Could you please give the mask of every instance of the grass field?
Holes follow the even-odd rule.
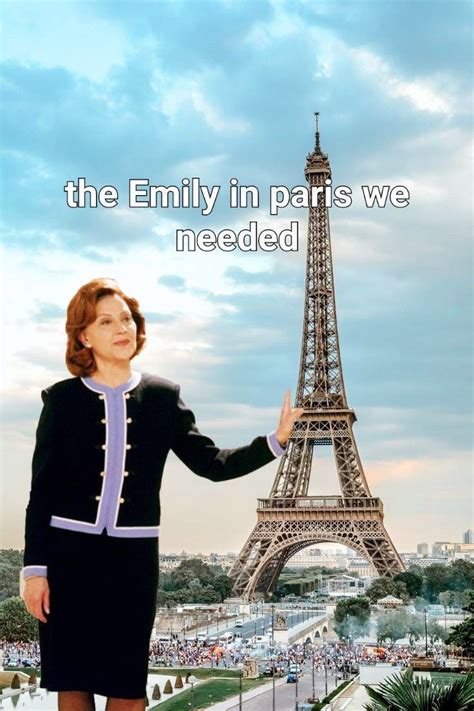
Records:
[[[239,671],[234,669],[234,670],[222,668],[176,667],[149,667],[149,673],[153,673],[167,675],[176,675],[180,674],[184,682],[187,672],[199,679],[205,679],[219,677],[234,677],[238,679],[240,675]]]
[[[439,683],[450,684],[455,681],[461,679],[465,678],[465,676],[458,673],[440,672],[431,672],[431,679]]]
[[[226,699],[239,693],[239,679],[234,677],[232,678],[214,678],[196,686],[194,690],[194,705],[195,709],[201,709]],[[153,705],[153,701],[150,700],[150,711],[153,709],[159,709],[159,711],[182,711],[190,707],[191,701],[191,690],[189,688],[174,698],[169,699],[163,703]],[[264,679],[251,680],[243,679],[242,689],[244,693],[269,681]]]

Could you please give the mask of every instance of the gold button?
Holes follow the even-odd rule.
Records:
[[[102,418],[101,423],[105,424],[106,422],[107,424],[107,420],[104,418]]]
[[[124,471],[123,474],[124,477],[128,477],[129,476],[129,472],[128,471]]]
[[[103,444],[102,447],[103,450],[106,450],[106,444]]]
[[[100,476],[103,477],[105,477],[106,473],[107,472],[103,471],[101,473],[100,471]]]
[[[100,501],[101,497],[100,496],[96,496],[95,499],[96,501]]]
[[[120,498],[119,501],[121,504],[125,502],[125,499],[124,498]]]
[[[126,423],[132,423],[133,421],[131,417],[128,417],[126,421],[128,422]]]
[[[132,446],[131,444],[127,444],[126,447],[127,450],[129,450],[133,447]]]
[[[100,396],[99,394],[99,399],[102,400],[106,399],[105,398],[105,397],[102,393]]]

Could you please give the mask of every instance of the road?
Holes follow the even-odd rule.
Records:
[[[192,632],[196,634],[206,632],[210,637],[217,636],[225,632],[229,632],[244,639],[249,638],[255,635],[261,636],[271,633],[271,627],[272,617],[270,613],[250,620],[245,620],[242,627],[237,627],[228,620],[226,624],[203,626]],[[325,610],[321,609],[306,609],[299,611],[292,612],[290,611],[286,612],[286,619],[288,627],[290,628],[310,618],[325,614]]]
[[[296,707],[296,691],[298,691],[298,699],[300,703],[305,702],[312,694],[312,683],[311,664],[308,660],[302,667],[303,673],[299,680],[298,689],[296,689],[296,684],[290,683],[286,683],[285,677],[281,680],[276,678],[275,693],[275,711],[295,711]],[[273,694],[272,690],[267,692],[242,703],[242,711],[273,711],[273,707],[272,702]],[[323,671],[315,672],[315,685],[316,697],[322,698],[325,694],[325,676]],[[332,691],[335,687],[335,680],[333,674],[328,674],[328,692]],[[228,707],[229,711],[239,711],[239,703]]]

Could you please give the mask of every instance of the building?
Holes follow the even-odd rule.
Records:
[[[298,568],[321,567],[333,569],[347,569],[349,560],[354,556],[353,551],[333,550],[322,549],[315,547],[313,548],[306,548],[292,556],[287,562],[285,567],[290,568]]]
[[[417,554],[410,553],[403,554],[402,552],[401,556],[406,568],[408,568],[413,565],[425,568],[431,565],[436,564],[447,565],[451,562],[449,557],[440,555],[436,556],[419,557]]]
[[[427,557],[429,554],[429,547],[427,543],[421,543],[417,544],[417,555],[421,557]]]
[[[445,541],[437,541],[439,542],[434,542],[432,548],[432,553],[433,557],[443,556],[446,555],[446,547],[453,545],[449,542]]]
[[[473,536],[473,530],[469,529],[463,533],[463,543],[466,544],[472,544],[474,543]]]
[[[474,544],[470,543],[437,542],[433,544],[433,555],[444,556],[448,557],[450,561],[461,559],[465,559],[469,560],[474,558]]]
[[[364,595],[366,587],[366,581],[347,575],[343,574],[338,576],[330,576],[324,580],[319,592],[332,598],[347,598],[362,595]]]
[[[377,600],[377,607],[381,610],[389,610],[398,609],[404,605],[403,600],[395,597],[391,595],[388,595],[383,598]]]
[[[356,557],[348,562],[347,569],[348,573],[355,575],[362,579],[373,579],[377,577],[377,574],[374,568],[369,561],[364,558],[360,557]]]

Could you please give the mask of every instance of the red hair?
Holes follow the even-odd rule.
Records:
[[[145,344],[146,338],[144,317],[140,310],[138,301],[132,297],[127,296],[119,287],[116,281],[110,278],[99,278],[91,281],[81,287],[69,303],[67,310],[66,331],[67,335],[66,364],[69,371],[74,375],[83,377],[92,375],[97,368],[92,350],[84,345],[80,338],[82,333],[96,318],[96,307],[99,300],[106,296],[118,294],[127,304],[137,327],[137,346],[132,358],[139,354]]]

